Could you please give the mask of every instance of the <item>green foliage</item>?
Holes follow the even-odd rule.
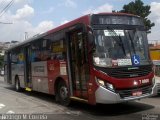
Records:
[[[156,25],[147,18],[148,16],[151,12],[150,10],[150,6],[148,5],[144,5],[144,3],[140,0],[135,0],[135,2],[133,2],[133,1],[126,5],[124,5],[122,10],[118,12],[120,12],[129,13],[137,15],[142,17],[144,21],[144,23],[147,29],[147,32],[150,33],[151,31],[150,32],[151,27],[155,26]]]

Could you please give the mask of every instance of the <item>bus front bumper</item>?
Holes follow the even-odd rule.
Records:
[[[121,98],[119,94],[120,93],[115,93],[101,86],[98,86],[100,87],[96,90],[95,95],[96,99],[96,103],[108,104],[112,104],[124,102],[135,100],[137,100],[148,97],[152,96],[157,95],[157,87],[155,84],[152,89],[152,92],[151,93],[143,94],[140,96],[133,96]]]

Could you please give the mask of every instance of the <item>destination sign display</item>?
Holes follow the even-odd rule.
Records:
[[[116,24],[123,25],[121,24],[126,25],[139,25],[143,26],[144,25],[142,19],[139,17],[133,16],[129,16],[125,15],[127,16],[121,15],[96,15],[92,17],[92,24],[96,25],[99,24]]]

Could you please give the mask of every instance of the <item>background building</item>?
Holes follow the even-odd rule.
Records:
[[[0,55],[3,56],[5,52],[5,50],[12,46],[13,46],[19,43],[19,41],[13,41],[9,42],[0,42]]]

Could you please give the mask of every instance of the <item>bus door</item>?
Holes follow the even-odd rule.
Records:
[[[85,99],[89,98],[88,97],[87,90],[87,81],[89,80],[88,75],[89,77],[89,69],[87,59],[86,49],[87,49],[86,45],[86,41],[83,33],[83,29],[81,29],[69,33],[69,41],[68,39],[69,52],[70,70],[71,74],[72,84],[73,85],[72,87],[74,96],[79,97]]]
[[[25,86],[30,88],[33,86],[31,86],[32,84],[31,81],[32,83],[31,78],[32,78],[31,75],[31,62],[30,57],[31,59],[30,54],[31,56],[31,51],[30,46],[25,46],[24,49],[24,55],[25,59],[24,64],[24,72]]]

